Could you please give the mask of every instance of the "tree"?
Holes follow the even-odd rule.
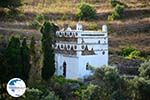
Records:
[[[13,36],[10,41],[6,50],[5,56],[7,59],[6,58],[7,64],[5,67],[7,68],[7,74],[6,72],[7,78],[6,76],[6,81],[10,80],[12,78],[16,77],[23,78],[22,74],[22,70],[21,57],[20,42],[19,38],[17,37],[15,37]]]
[[[131,89],[132,95],[131,95],[134,100],[150,100],[150,95],[149,97],[150,91],[150,73],[149,75],[150,67],[150,61],[147,61],[142,64],[141,65],[139,68],[139,72],[140,72],[139,76],[136,76],[133,80],[132,79],[130,83],[131,85],[130,84]]]
[[[31,65],[30,64],[30,51],[28,46],[27,45],[26,38],[24,38],[22,42],[21,51],[21,57],[22,69],[23,67],[22,72],[23,80],[26,81],[29,79],[29,73]]]
[[[41,29],[42,37],[42,41],[41,39],[42,43],[43,57],[43,61],[42,74],[42,78],[45,80],[47,80],[52,77],[55,71],[55,65],[54,50],[52,46],[54,43],[54,38],[56,30],[58,30],[58,28],[54,23],[46,22],[45,22],[42,27]]]
[[[144,79],[150,80],[150,60],[145,62],[144,62],[139,69],[140,75],[139,73],[140,76],[146,78]]]
[[[91,20],[96,18],[96,11],[91,5],[84,3],[82,3],[79,7],[79,12],[78,10],[77,17],[78,19]]]
[[[0,7],[5,8],[7,8],[11,10],[14,10],[23,4],[20,2],[23,0],[0,0]]]
[[[36,44],[35,38],[33,37],[31,38],[30,49],[30,56],[31,60],[30,58],[31,62],[30,77],[28,83],[31,85],[35,83],[42,78],[40,77],[41,75],[41,53],[38,51],[41,51],[37,49],[39,48],[35,46]]]
[[[98,68],[95,73],[94,78],[95,76],[95,82],[94,84],[98,85],[99,88],[96,88],[97,91],[101,91],[101,98],[104,100],[109,100],[107,99],[116,100],[126,100],[127,98],[127,82],[124,78],[120,77],[118,70],[116,68],[106,67],[104,68]]]

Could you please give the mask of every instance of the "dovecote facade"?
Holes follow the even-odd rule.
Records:
[[[56,32],[56,36],[55,55],[55,60],[56,74],[58,75],[62,75],[67,78],[70,79],[86,78],[88,76],[92,74],[91,70],[88,68],[86,67],[92,66],[96,68],[101,67],[108,64],[108,41],[107,26],[105,25],[102,26],[102,31],[87,31],[83,30],[83,26],[79,23],[77,23],[76,28],[76,30],[72,30],[69,26],[66,30],[61,30]]]

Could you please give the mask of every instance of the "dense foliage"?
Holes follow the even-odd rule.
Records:
[[[56,31],[58,28],[55,24],[49,22],[45,22],[42,27],[41,29],[42,37],[42,41],[41,39],[42,43],[43,57],[43,62],[42,73],[42,77],[44,80],[48,80],[49,79],[54,75],[55,69],[54,50],[52,46],[53,44],[54,46],[54,35]]]
[[[90,5],[86,3],[83,3],[79,5],[79,10],[77,14],[77,17],[80,21],[80,19],[83,20],[81,19],[87,20],[91,20],[96,18],[96,10],[94,9],[95,8]]]
[[[119,6],[120,5],[124,5],[124,6],[126,5],[121,2],[117,0],[109,0],[112,7],[116,7],[118,3]]]
[[[41,48],[36,45],[36,41],[34,37],[31,38],[30,49],[30,56],[31,68],[29,73],[30,75],[29,74],[29,79],[28,83],[30,86],[34,85],[37,81],[41,80],[41,58],[42,60],[41,53]]]
[[[116,68],[113,68],[108,67],[104,68],[101,68],[97,69],[95,74],[94,77],[94,83],[90,84],[92,85],[87,86],[87,88],[86,89],[82,89],[81,92],[80,97],[84,100],[92,100],[90,99],[99,100],[126,100],[127,96],[126,94],[127,90],[126,85],[127,87],[127,82],[124,78],[120,77],[118,72]],[[86,98],[86,99],[83,98],[87,97]]]
[[[26,42],[26,41],[25,37],[22,42],[20,42],[20,38],[16,37],[13,36],[10,40],[7,47],[3,52],[3,54],[1,54],[2,59],[0,61],[1,61],[0,64],[1,62],[0,71],[1,71],[0,74],[0,86],[1,84],[4,89],[6,84],[10,79],[17,77],[23,79],[26,83],[29,78],[30,64],[30,54],[29,49]],[[2,91],[2,93],[6,94],[6,91]]]
[[[26,38],[24,38],[22,43],[21,50],[21,62],[23,70],[22,73],[23,74],[23,78],[21,78],[25,81],[27,81],[29,78],[30,66],[31,68],[30,59],[30,51],[28,46],[27,45]]]
[[[11,10],[15,10],[17,8],[22,5],[22,0],[0,0],[0,7],[5,8],[7,8]]]
[[[28,88],[26,92],[24,98],[23,96],[22,100],[60,100],[60,98],[53,93],[55,92],[52,92],[47,89],[43,90],[31,88],[31,89]]]
[[[121,19],[123,15],[124,10],[124,6],[122,5],[117,4],[114,9],[114,10],[110,16],[108,16],[108,20],[113,21],[114,20]]]
[[[30,27],[34,29],[38,29],[37,30],[41,27],[42,27],[43,22],[44,24],[45,18],[43,14],[39,14],[37,15],[36,16],[30,24]]]

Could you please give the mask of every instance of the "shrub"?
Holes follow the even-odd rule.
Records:
[[[64,14],[61,18],[61,20],[67,20],[68,19],[68,15],[66,14]]]
[[[136,50],[136,49],[130,46],[122,48],[121,53],[120,51],[120,55],[125,57],[129,56],[132,52]]]
[[[121,50],[120,55],[125,57],[129,59],[138,59],[144,61],[145,59],[145,58],[141,56],[141,52],[138,50],[129,46],[129,47],[122,48],[122,52]]]
[[[86,3],[81,3],[83,4],[79,5],[79,10],[77,14],[77,17],[78,19],[91,20],[96,18],[96,10],[94,9],[95,8],[90,5]]]
[[[39,22],[43,22],[45,20],[45,16],[42,14],[40,14],[36,16],[35,19],[36,20]]]
[[[91,23],[93,24],[89,24],[88,29],[91,30],[98,30],[98,25],[95,23]]]
[[[28,88],[23,98],[23,100],[60,100],[59,97],[54,94],[54,92],[47,90],[43,91],[39,89],[32,88],[30,89]]]
[[[145,78],[146,79],[150,79],[150,72],[149,74],[150,70],[150,60],[148,61],[147,61],[140,65],[142,66],[139,68],[140,75],[139,73],[140,76]]]
[[[22,0],[1,0],[0,3],[0,7],[3,8],[7,8],[11,10],[17,10],[15,9],[22,5]]]
[[[23,13],[19,11],[13,10],[11,10],[6,13],[6,17],[11,19],[24,20],[25,18],[25,17],[24,13]]]
[[[44,23],[45,19],[44,15],[40,14],[39,15],[38,14],[30,24],[30,27],[34,29],[39,29],[42,25]]]
[[[131,59],[140,57],[141,53],[140,51],[136,50],[133,51],[133,53],[132,51],[128,57],[129,58]]]
[[[112,7],[116,7],[118,4],[120,5],[127,6],[125,4],[119,1],[115,0],[109,0]]]
[[[108,20],[111,21],[119,19],[121,19],[124,11],[124,6],[120,5],[116,4],[118,5],[114,8],[114,10],[111,15],[108,16]]]
[[[83,84],[81,82],[76,80],[67,79],[66,80],[64,76],[55,76],[51,78],[53,79],[51,81],[55,82],[61,85],[63,85],[69,83],[79,83],[81,85]]]
[[[114,10],[116,10],[114,11],[120,15],[122,15],[124,10],[124,6],[117,4],[117,5]]]

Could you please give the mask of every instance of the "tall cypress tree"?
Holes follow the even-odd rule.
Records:
[[[17,77],[22,78],[22,70],[21,57],[20,52],[21,54],[20,45],[20,41],[18,37],[12,37],[10,41],[6,50],[5,57],[7,58],[6,61],[7,64],[6,67],[7,70],[5,74],[6,74],[7,77],[6,78],[7,81],[11,79],[12,78]]]
[[[47,80],[53,76],[55,71],[55,62],[54,58],[55,60],[54,56],[55,58],[54,52],[54,48],[53,50],[52,46],[54,42],[54,36],[55,32],[59,29],[58,28],[54,23],[46,22],[45,22],[42,27],[41,29],[42,37],[42,41],[41,39],[42,43],[43,57],[43,61],[42,74],[42,78],[45,80]]]
[[[23,80],[27,81],[29,78],[29,73],[31,65],[30,64],[30,51],[28,46],[27,45],[26,38],[24,38],[22,42],[21,51],[21,56],[22,70],[22,76]]]

